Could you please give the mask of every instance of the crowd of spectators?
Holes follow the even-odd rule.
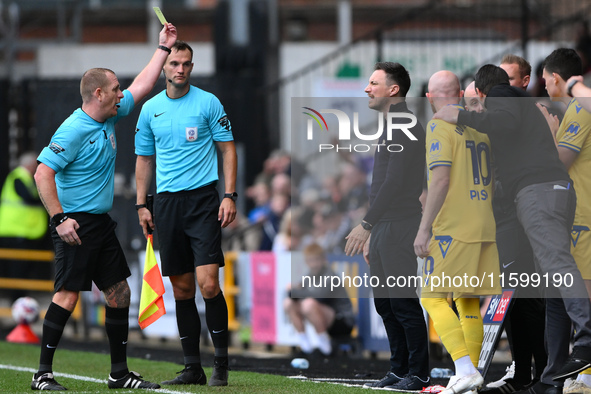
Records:
[[[287,251],[302,250],[313,242],[318,244],[328,253],[342,253],[346,236],[354,225],[360,221],[367,209],[370,175],[367,169],[373,167],[346,155],[340,156],[333,175],[321,175],[312,172],[302,163],[283,150],[276,150],[266,159],[262,170],[256,177],[254,183],[247,188],[246,195],[249,207],[246,212],[240,212],[238,220],[228,231],[225,238],[230,240],[228,249],[251,251]]]

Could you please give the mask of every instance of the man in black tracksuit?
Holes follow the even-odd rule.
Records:
[[[362,252],[370,267],[371,275],[379,278],[384,287],[374,288],[374,304],[383,320],[391,349],[390,370],[384,378],[377,382],[367,383],[367,387],[386,387],[401,390],[419,390],[429,385],[428,346],[427,329],[415,287],[397,288],[388,288],[385,283],[387,277],[416,277],[418,266],[413,244],[421,218],[421,205],[419,199],[423,189],[425,162],[425,132],[418,120],[416,125],[408,129],[417,140],[412,140],[400,130],[393,130],[392,140],[387,140],[385,130],[380,137],[374,160],[373,176],[370,193],[370,207],[361,224],[355,227],[347,237],[345,253],[351,255]],[[370,98],[369,107],[383,113],[385,117],[390,113],[411,113],[406,104],[405,97],[410,85],[410,78],[405,68],[398,63],[380,62],[376,66],[365,91]],[[401,124],[410,123],[402,114],[391,123]],[[390,152],[387,146],[397,146],[392,151],[400,150],[399,146],[404,147],[398,152]]]
[[[547,356],[544,343],[545,317],[545,303],[536,287],[531,286],[518,289],[505,323],[505,327],[513,359],[513,374],[508,378],[490,384],[480,392],[488,394],[509,394],[523,389],[538,381],[547,364]],[[496,172],[495,177],[494,193],[492,203],[496,224],[496,240],[499,253],[500,267],[506,278],[525,273],[529,275],[536,272],[533,252],[523,229],[518,220],[514,200],[509,194],[503,192],[503,181]],[[531,66],[525,59],[516,55],[509,54],[504,56],[499,67],[507,72],[510,84],[526,92],[530,80]],[[535,375],[532,383],[532,355],[535,363]],[[505,288],[511,288],[506,283]]]

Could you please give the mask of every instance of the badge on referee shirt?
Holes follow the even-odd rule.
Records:
[[[197,140],[198,134],[198,128],[196,127],[186,127],[186,139],[188,142],[192,142],[196,140]]]

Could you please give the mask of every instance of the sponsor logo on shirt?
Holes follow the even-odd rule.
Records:
[[[431,157],[437,157],[440,155],[441,151],[441,144],[438,140],[434,139],[432,141],[431,139],[431,144],[428,152]]]
[[[49,145],[49,149],[55,153],[55,154],[59,154],[65,151],[65,149],[63,148],[58,144],[54,142],[53,142]]]
[[[222,128],[223,127],[226,131],[230,132],[231,130],[231,125],[229,120],[227,116],[225,116],[218,120],[218,122]]]
[[[580,124],[574,121],[570,123],[569,124],[565,132],[565,136],[568,138],[569,137],[571,138],[577,135],[580,130]]]

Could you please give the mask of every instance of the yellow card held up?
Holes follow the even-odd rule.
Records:
[[[153,7],[154,11],[156,14],[158,18],[162,24],[163,25],[167,24],[167,22],[162,12],[159,7]]]

